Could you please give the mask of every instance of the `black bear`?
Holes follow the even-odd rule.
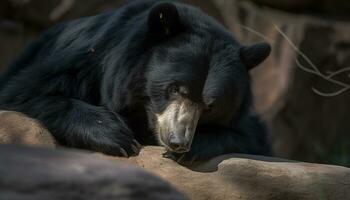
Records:
[[[0,77],[0,109],[19,111],[39,120],[48,128],[60,144],[70,147],[88,149],[118,156],[130,156],[138,153],[141,144],[159,144],[164,146],[172,157],[188,160],[200,160],[231,152],[269,155],[270,149],[264,126],[253,112],[250,85],[249,70],[264,60],[270,54],[270,46],[264,42],[249,46],[241,46],[223,26],[197,8],[173,1],[148,1],[133,1],[116,11],[60,24],[44,33],[26,49],[22,55]]]

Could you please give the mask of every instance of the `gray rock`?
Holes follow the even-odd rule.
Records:
[[[109,160],[99,156],[72,150],[68,151],[63,149],[50,149],[27,147],[4,145],[0,145],[0,200],[7,200],[91,200],[134,200],[138,199],[147,200],[176,200],[187,199],[174,189],[166,182],[140,169],[124,163]]]

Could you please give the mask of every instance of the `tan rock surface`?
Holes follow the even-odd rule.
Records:
[[[185,167],[169,159],[163,158],[164,147],[144,147],[138,157],[132,157],[128,159],[106,156],[100,156],[113,160],[127,162],[140,167],[147,171],[159,176],[168,181],[191,199],[198,200],[216,199],[221,200],[231,199],[264,200],[294,199],[303,200],[325,199],[330,200],[343,200],[350,199],[350,169],[345,167],[307,163],[267,157],[235,154],[220,156],[205,162],[198,162],[189,164]],[[20,114],[13,112],[8,112],[2,111],[0,115],[0,143],[24,143],[40,145],[45,145],[54,146],[49,133],[36,122]]]
[[[299,162],[267,157],[235,154],[221,156],[206,162],[194,164],[189,168],[181,166],[173,161],[162,157],[163,147],[147,147],[143,149],[138,157],[130,158],[129,161],[143,168],[148,171],[158,175],[167,180],[184,193],[191,199],[201,200],[212,199],[222,200],[223,199],[257,199],[261,200],[286,199],[312,200],[319,199],[350,199],[350,169],[343,167]]]
[[[0,111],[0,144],[23,144],[41,146],[48,146],[53,147],[55,146],[55,142],[48,130],[41,126],[37,121],[25,116],[25,115],[16,112],[4,111]]]

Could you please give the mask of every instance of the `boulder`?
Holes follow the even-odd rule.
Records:
[[[58,150],[39,148],[29,148],[14,146],[0,146],[0,199],[29,199],[44,199],[50,195],[50,199],[85,199],[87,194],[94,199],[112,199],[122,194],[150,197],[157,199],[181,199],[176,192],[170,189],[167,184],[151,177],[133,166],[138,167],[162,178],[167,181],[190,199],[197,200],[249,199],[272,200],[287,199],[310,200],[316,199],[341,200],[350,199],[350,169],[344,167],[300,162],[270,157],[234,154],[220,156],[207,161],[180,164],[163,157],[164,147],[144,147],[138,156],[129,158],[123,158],[107,156],[97,153],[82,152],[72,149]],[[28,129],[41,130],[42,128],[37,122],[30,125],[39,127],[28,127]],[[139,187],[151,192],[146,194],[139,191]],[[12,113],[13,116],[23,117],[23,115],[16,113]],[[11,135],[11,130],[3,130],[6,134]],[[38,139],[37,145],[46,141]],[[49,137],[49,132],[43,132]],[[28,191],[38,191],[33,193]]]
[[[71,20],[76,18],[89,16],[112,10],[117,8],[125,2],[125,0],[87,0],[83,1],[71,0],[22,0],[3,0],[0,4],[0,43],[2,44],[0,47],[0,71],[6,68],[27,45],[32,40],[43,31],[57,23],[63,21]]]
[[[1,19],[0,15],[0,44],[1,42],[0,50],[1,54],[0,55],[0,74],[4,70],[23,49],[33,38],[39,32],[31,27],[26,27],[21,23],[12,20],[6,19]]]
[[[185,196],[180,193],[166,182],[157,177],[138,168],[121,162],[113,161],[88,153],[75,150],[53,149],[49,149],[19,146],[13,145],[0,145],[0,199],[5,200],[74,200],[130,200],[134,199],[153,200],[185,200]]]
[[[48,0],[44,1],[38,0],[4,0],[3,6],[0,6],[0,10],[8,11],[0,14],[9,19],[21,22],[29,26],[36,28],[46,28],[51,25],[60,21],[69,19],[73,19],[78,17],[94,15],[99,13],[103,11],[106,11],[114,9],[125,3],[125,0],[85,0],[84,3],[76,0]]]
[[[4,111],[0,111],[0,144],[22,144],[38,146],[55,147],[55,143],[56,143],[54,139],[48,131],[47,129],[42,126],[39,122],[20,113],[16,112]]]
[[[322,199],[335,200],[350,199],[350,169],[343,167],[299,162],[275,158],[247,155],[233,154],[220,156],[205,162],[193,163],[189,163],[182,166],[171,160],[160,157],[164,151],[162,147],[147,147],[143,149],[138,157],[129,158],[129,161],[143,168],[148,171],[158,175],[171,183],[184,193],[191,199],[197,200],[218,199],[216,200],[231,199],[239,199],[246,200],[250,199],[269,200],[291,199],[306,200]]]
[[[251,0],[253,1],[260,5],[266,6],[270,6],[275,8],[287,10],[293,12],[300,12],[302,11],[311,13],[311,12],[315,13],[324,14],[326,13],[332,15],[341,15],[349,17],[350,2],[347,0],[293,0]]]
[[[317,1],[318,0],[252,0],[258,4],[266,6],[270,6],[276,8],[288,10],[297,11],[309,9],[312,9],[312,5],[313,7]]]
[[[350,56],[350,22],[332,19],[326,19],[309,15],[284,12],[266,7],[260,7],[248,1],[238,1],[212,0],[221,12],[227,26],[245,45],[264,40],[272,44],[272,54],[261,66],[252,70],[253,89],[257,110],[263,115],[264,119],[268,122],[275,154],[280,157],[311,162],[325,163],[350,166],[350,122],[349,124],[350,112],[346,109],[350,100],[350,80],[349,76]]]

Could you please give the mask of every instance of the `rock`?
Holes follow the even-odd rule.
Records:
[[[349,120],[350,114],[347,110],[350,99],[350,87],[342,92],[345,87],[328,80],[327,76],[333,75],[332,77],[335,81],[339,81],[346,85],[350,85],[349,72],[346,68],[350,66],[350,22],[319,18],[307,15],[289,13],[264,7],[259,7],[247,1],[235,1],[213,0],[221,12],[227,26],[244,43],[249,44],[260,41],[265,40],[272,44],[272,55],[259,67],[252,71],[253,88],[257,110],[261,113],[269,125],[275,153],[277,156],[295,160],[350,166],[350,136],[349,132],[350,128]],[[292,41],[292,46],[288,41],[278,30],[276,26]],[[311,67],[309,60],[316,66],[317,70]],[[326,96],[334,92],[339,92],[338,95]],[[293,46],[301,51],[304,55],[297,52]],[[338,71],[342,73],[333,74]],[[299,64],[306,68],[301,68]]]
[[[291,9],[289,10],[296,9],[301,9],[310,8],[310,6],[315,5],[316,1],[316,0],[277,0],[252,0],[255,2],[259,4],[266,5],[278,8],[285,9]]]
[[[42,31],[59,22],[75,19],[81,17],[89,16],[112,10],[117,8],[125,2],[125,0],[86,0],[83,2],[75,0],[44,0],[46,1],[38,0],[3,0],[0,4],[0,43],[2,44],[0,47],[0,72],[8,66],[13,60],[26,46],[34,38]]]
[[[139,156],[131,158],[128,161],[137,165],[148,171],[158,175],[171,183],[184,193],[191,199],[195,200],[218,199],[216,200],[229,199],[247,199],[272,200],[287,199],[310,200],[319,199],[338,200],[350,199],[350,169],[344,167],[325,165],[306,163],[275,158],[247,155],[240,155],[236,154],[220,156],[209,161],[197,163],[184,167],[171,160],[162,157],[163,148],[159,147],[146,147],[141,152]]]
[[[315,199],[342,200],[350,199],[350,169],[344,167],[307,163],[269,157],[233,154],[220,156],[205,162],[186,163],[182,166],[171,160],[162,157],[164,147],[144,147],[138,157],[122,158],[107,156],[97,153],[82,153],[75,150],[52,150],[48,149],[5,146],[0,146],[0,177],[11,177],[8,179],[0,178],[0,199],[11,199],[9,198],[1,198],[1,194],[21,195],[20,191],[26,188],[37,189],[40,194],[53,196],[58,198],[59,190],[74,188],[65,194],[70,195],[76,195],[75,190],[85,194],[85,187],[91,188],[90,195],[99,191],[110,192],[115,190],[101,189],[101,187],[110,188],[115,187],[109,185],[99,186],[98,178],[104,176],[115,178],[118,186],[123,185],[128,181],[134,181],[134,189],[138,185],[150,185],[143,182],[147,178],[137,179],[135,174],[127,171],[130,167],[127,163],[137,166],[168,181],[191,199],[195,200],[218,199],[256,199],[265,200],[292,199],[307,200]],[[1,127],[6,123],[14,124],[20,118],[28,119],[22,115],[14,112],[1,111],[0,117]],[[33,123],[26,129],[31,130],[41,130],[39,123]],[[5,115],[1,113],[6,113],[14,118],[6,122],[1,118]],[[37,139],[36,144],[45,144],[45,140],[34,137],[33,140]],[[43,185],[50,190],[46,194],[38,185]],[[48,186],[54,182],[58,189]],[[2,192],[3,188],[11,188],[6,193]],[[150,191],[154,191],[156,187],[151,184]],[[36,199],[38,196],[24,196],[28,198]],[[50,137],[50,133],[46,131],[42,133]],[[24,199],[23,195],[15,199]],[[73,180],[73,185],[66,186]],[[7,187],[13,184],[17,187]],[[116,195],[121,195],[117,189]],[[74,198],[67,196],[63,199]],[[11,135],[10,130],[5,132]]]
[[[0,18],[0,44],[1,42],[0,50],[1,54],[0,55],[0,73],[4,70],[23,49],[28,43],[38,32],[38,31],[28,27],[22,26],[24,25],[20,23],[12,20],[1,20]]]
[[[42,126],[35,120],[24,115],[20,113],[7,111],[0,111],[0,144],[22,144],[40,146],[55,147],[55,141],[47,129]]]
[[[85,0],[84,3],[76,0],[49,0],[45,1],[37,0],[4,0],[4,4],[0,8],[7,6],[7,10],[12,10],[12,13],[8,13],[2,14],[7,18],[22,22],[30,26],[38,28],[46,28],[54,23],[64,20],[78,18],[76,17],[88,16],[97,14],[102,11],[111,10],[117,8],[125,2],[125,0],[106,0],[102,1],[98,0]]]
[[[153,200],[182,200],[186,198],[164,181],[136,167],[120,162],[107,160],[99,156],[72,150],[35,148],[4,145],[0,145],[0,199],[7,200],[70,200],[83,200],[87,199],[96,200],[130,200],[134,199]]]
[[[293,12],[308,11],[317,12],[321,14],[325,14],[325,13],[329,14],[338,15],[343,14],[349,16],[350,2],[346,0],[324,0],[320,1],[316,0],[251,0],[253,1],[260,5],[270,6],[275,8],[287,10]]]
[[[312,6],[314,6],[317,1],[318,0],[252,0],[257,3],[257,4],[270,6],[276,8],[290,10],[298,10],[298,11],[312,8]]]

